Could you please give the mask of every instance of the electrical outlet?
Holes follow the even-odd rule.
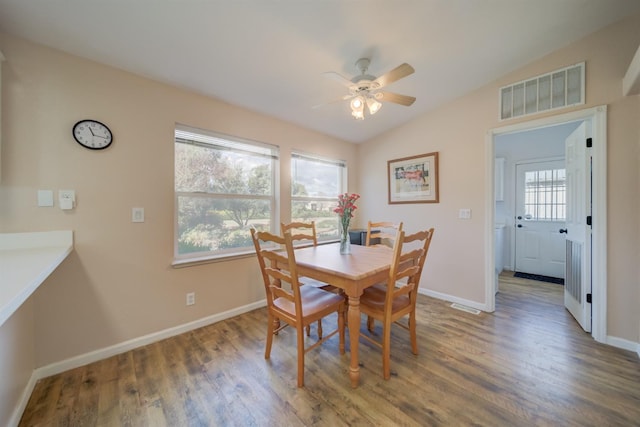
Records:
[[[75,198],[75,190],[58,190],[59,200],[59,207],[63,210],[70,210],[74,208],[76,199]]]
[[[471,209],[460,209],[458,218],[461,219],[470,219],[471,217]]]
[[[191,292],[186,294],[186,304],[187,306],[194,305],[195,303],[195,292]]]
[[[138,208],[134,207],[133,209],[132,207],[132,222],[144,222],[144,208]]]

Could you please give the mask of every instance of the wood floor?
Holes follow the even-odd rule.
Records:
[[[392,331],[391,380],[383,381],[380,349],[360,340],[361,386],[352,390],[348,375],[349,353],[339,356],[337,336],[306,355],[305,388],[296,388],[295,333],[287,328],[275,338],[270,362],[264,359],[266,311],[261,309],[39,381],[24,413],[20,426],[361,426],[640,426],[640,363],[637,354],[600,344],[582,331],[562,306],[562,286],[502,276],[495,313],[476,315],[453,309],[445,302],[421,296],[418,311],[419,356],[412,355],[407,331],[397,327]],[[325,321],[324,328],[328,332],[332,321]]]

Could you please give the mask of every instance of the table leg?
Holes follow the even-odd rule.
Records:
[[[351,359],[349,376],[350,375],[352,389],[358,387],[360,374],[359,369],[359,341],[360,319],[359,296],[355,297],[349,295],[348,323],[349,331],[350,347]]]

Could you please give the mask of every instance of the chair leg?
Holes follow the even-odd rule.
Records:
[[[310,337],[310,332],[311,330],[310,325],[307,325],[306,328],[306,333],[307,337]]]
[[[297,384],[298,387],[304,387],[304,359],[305,355],[303,330],[301,326],[298,326],[297,329],[297,362],[298,367]]]
[[[374,329],[374,318],[370,316],[368,316],[367,319],[367,328],[369,332],[373,333]]]
[[[276,319],[270,314],[268,316],[268,326],[266,343],[265,352],[265,359],[269,359],[271,350],[274,332],[274,327]]]
[[[274,316],[273,319],[273,330],[276,331],[274,334],[277,335],[279,334],[278,330],[280,326],[280,322],[279,318],[278,318]]]
[[[409,327],[411,344],[412,348],[412,352],[414,355],[418,355],[417,337],[416,328],[416,317],[415,310],[410,313],[409,320]]]
[[[323,335],[322,322],[321,318],[320,320],[317,321],[317,328],[318,340],[321,340]]]
[[[383,358],[383,375],[385,380],[388,380],[390,377],[390,348],[391,322],[387,320],[384,321],[383,330],[382,352]]]
[[[343,306],[342,310],[337,313],[338,315],[339,342],[339,348],[340,354],[345,354],[345,327],[346,319],[345,321],[346,315],[346,310]]]

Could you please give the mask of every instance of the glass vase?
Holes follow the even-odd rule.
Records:
[[[349,233],[349,228],[347,224],[345,227],[341,227],[340,230],[340,254],[350,254],[351,252],[351,245]]]

